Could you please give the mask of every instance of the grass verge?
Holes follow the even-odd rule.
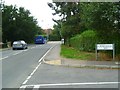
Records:
[[[74,48],[63,45],[61,45],[61,51],[60,55],[65,58],[75,59],[80,60],[96,60],[96,56],[95,52],[86,52],[75,49]],[[113,57],[108,54],[101,51],[101,52],[98,53],[98,60],[103,61],[112,61],[113,58],[111,58]],[[116,61],[119,61],[120,59],[119,55],[118,54],[115,58]]]
[[[95,60],[95,53],[89,52],[85,52],[78,50],[74,49],[74,48],[63,45],[61,45],[61,53],[60,53],[62,57],[74,59],[87,60]]]

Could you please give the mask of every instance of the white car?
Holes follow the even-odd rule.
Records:
[[[27,49],[28,47],[27,48],[27,43],[25,41],[21,40],[19,41],[14,41],[12,47],[13,50],[18,49]]]

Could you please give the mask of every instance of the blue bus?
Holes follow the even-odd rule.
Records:
[[[35,39],[35,44],[45,44],[46,43],[46,39],[42,36],[36,36]]]

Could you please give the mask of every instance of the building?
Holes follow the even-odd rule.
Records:
[[[52,33],[52,29],[43,29],[43,31],[46,35],[50,35]]]

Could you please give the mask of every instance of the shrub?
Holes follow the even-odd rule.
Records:
[[[60,37],[58,35],[52,34],[53,35],[49,35],[49,40],[52,41],[60,41]]]
[[[77,49],[79,49],[85,51],[93,51],[95,49],[95,45],[97,42],[97,36],[95,31],[91,30],[86,30],[88,31],[85,31],[79,35],[75,35],[77,36],[71,38],[70,40],[71,46]]]

